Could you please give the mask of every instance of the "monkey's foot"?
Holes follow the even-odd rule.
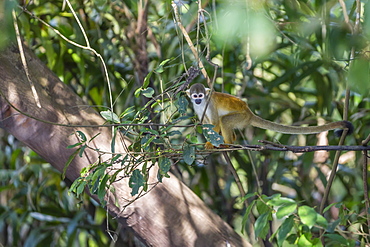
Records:
[[[215,148],[214,145],[213,146],[210,142],[206,142],[204,147],[206,148],[204,149],[214,149]]]
[[[216,147],[209,142],[206,142],[204,147],[206,148],[204,149],[213,149],[217,148],[226,149],[231,147],[231,145],[227,144],[221,144],[217,147]]]

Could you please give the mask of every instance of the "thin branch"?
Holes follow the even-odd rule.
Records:
[[[200,68],[203,75],[206,78],[208,85],[210,81],[210,79],[207,73],[203,64],[198,55],[197,51],[188,34],[186,30],[183,26],[180,19],[178,11],[177,6],[173,1],[172,3],[172,7],[174,11],[176,23],[180,29],[188,44],[195,58],[198,63]]]
[[[258,141],[268,145],[233,145],[229,148],[223,149],[216,149],[208,150],[208,152],[223,151],[249,150],[254,151],[262,151],[266,150],[277,151],[283,152],[290,151],[294,153],[302,153],[320,151],[320,150],[327,151],[359,151],[370,150],[370,146],[361,146],[363,145],[355,146],[345,146],[341,145],[323,146],[288,146],[270,142],[263,140]]]
[[[362,141],[362,145],[366,146],[370,141],[370,133],[364,141]]]
[[[322,214],[325,206],[327,202],[330,191],[336,175],[337,169],[339,162],[340,155],[342,150],[338,149],[337,148],[335,155],[335,157],[333,161],[333,165],[329,178],[327,182],[327,185],[325,189],[323,198],[320,205],[320,214]],[[349,99],[350,95],[350,91],[347,84],[347,87],[345,97],[345,101],[343,114],[343,118],[344,120],[348,120]],[[348,129],[344,129],[340,140],[338,144],[340,148],[343,145],[348,132]],[[324,244],[324,237],[323,236],[321,240]]]
[[[26,76],[31,88],[32,93],[34,97],[37,107],[41,108],[40,100],[33,82],[31,79],[26,59],[24,52],[21,36],[18,25],[17,20],[16,14],[14,9],[13,8],[12,13],[14,27],[16,34],[18,47],[20,54],[21,59],[24,71],[25,71]]]
[[[227,165],[234,178],[241,196],[243,198],[245,197],[246,193],[244,189],[239,176],[231,161],[231,160],[226,151],[223,151],[222,153],[227,163]],[[254,217],[253,213],[250,213],[249,216],[250,221],[249,228],[250,234],[253,234],[254,232],[255,217]],[[249,206],[247,199],[245,199],[244,202],[246,208],[250,207]]]
[[[338,149],[337,151],[336,149],[335,157],[333,161],[333,166],[328,180],[327,183],[322,201],[321,201],[319,213],[322,214],[328,198],[331,188],[332,184],[334,180],[339,162],[339,158],[342,150]],[[345,129],[339,142],[339,146],[337,147],[341,147],[343,144],[348,131],[349,130]]]
[[[344,19],[345,23],[347,24],[349,29],[352,30],[353,30],[353,26],[351,25],[350,20],[348,15],[346,6],[343,0],[339,0],[339,2],[341,6]]]
[[[238,187],[239,191],[241,195],[241,197],[245,197],[246,193],[243,187],[239,177],[236,171],[236,170],[232,164],[231,160],[227,153],[228,152],[222,152],[223,155],[228,165],[230,171],[234,177],[236,181],[235,181]],[[245,200],[245,206],[247,207],[249,206],[247,200]],[[253,225],[254,223],[254,217],[253,219]]]

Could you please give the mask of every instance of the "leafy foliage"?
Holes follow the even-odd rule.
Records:
[[[338,234],[333,233],[336,226],[338,225],[339,221],[330,223],[313,208],[306,205],[300,205],[295,201],[289,198],[283,197],[279,194],[275,194],[270,197],[264,195],[260,196],[255,203],[250,205],[250,208],[255,205],[260,215],[255,223],[255,234],[259,237],[265,238],[269,229],[273,214],[280,221],[279,226],[269,240],[272,242],[276,239],[277,246],[285,246],[289,244],[296,246],[323,246],[320,240],[320,230],[325,230],[325,246],[355,246],[355,239],[347,239]],[[354,215],[344,211],[340,211],[339,218],[344,219],[348,219],[348,217],[353,217]],[[328,210],[335,206],[339,208],[343,205],[337,204],[332,204],[325,209]],[[356,219],[358,220],[363,221],[365,219],[361,217]],[[356,221],[352,222],[356,225]]]
[[[64,182],[61,178],[60,173],[44,162],[34,153],[22,147],[19,142],[12,137],[3,135],[2,141],[6,146],[2,145],[1,152],[8,155],[2,156],[1,185],[1,203],[0,210],[1,234],[0,241],[5,246],[43,246],[47,245],[62,246],[66,245],[71,246],[90,246],[94,245],[101,246],[107,246],[111,241],[109,237],[102,230],[107,222],[105,210],[99,207],[95,208],[95,203],[89,200],[87,196],[82,196],[80,201],[70,196],[67,185],[68,181]],[[116,227],[116,222],[109,220],[110,227]]]
[[[212,132],[210,126],[195,126],[185,95],[176,90],[184,84],[183,74],[197,62],[182,33],[174,23],[174,13],[170,2],[154,1],[147,4],[144,11],[140,1],[71,1],[72,9],[63,6],[63,2],[39,0],[17,9],[19,23],[26,43],[67,84],[89,104],[96,107],[108,124],[114,124],[115,133],[120,132],[133,140],[130,150],[132,155],[113,154],[112,159],[88,166],[69,189],[85,202],[83,191],[86,188],[103,202],[105,193],[119,175],[107,176],[106,172],[114,162],[121,164],[121,170],[132,188],[132,195],[139,195],[148,189],[147,178],[153,162],[159,162],[158,181],[165,179],[171,170],[229,223],[246,235],[251,234],[245,226],[250,224],[249,215],[257,216],[253,233],[278,245],[320,246],[320,230],[327,246],[353,246],[356,241],[362,245],[370,242],[364,231],[369,227],[361,214],[365,209],[359,154],[348,152],[343,157],[329,197],[330,204],[324,214],[317,214],[335,154],[306,153],[302,155],[278,152],[233,152],[231,159],[244,187],[257,198],[245,196],[250,206],[244,209],[234,178],[227,171],[219,154],[211,154],[206,160],[202,150],[203,136],[215,146],[222,144],[221,136]],[[213,76],[215,90],[227,92],[247,99],[252,110],[262,117],[280,123],[317,124],[318,119],[328,122],[342,119],[346,84],[350,86],[349,120],[355,124],[355,134],[347,139],[348,146],[359,143],[369,135],[370,110],[369,91],[369,1],[361,1],[364,12],[360,13],[362,30],[355,32],[350,29],[356,25],[356,1],[279,1],[202,1],[201,6],[195,1],[176,1],[182,21],[208,74]],[[4,178],[1,185],[2,210],[0,215],[1,229],[11,229],[13,236],[7,240],[10,245],[34,244],[41,246],[48,241],[55,241],[55,245],[67,245],[86,242],[100,246],[108,244],[109,240],[99,228],[105,218],[103,211],[90,202],[77,207],[78,200],[70,196],[66,185],[54,171],[34,154],[21,146],[11,137],[3,135],[0,155]],[[317,145],[317,136],[290,136],[257,129],[248,128],[237,134],[239,143],[254,143],[260,139],[268,139],[287,145]],[[81,141],[70,147],[76,150],[72,159],[89,147],[89,142],[82,132],[78,132]],[[338,142],[330,133],[325,139],[332,145]],[[95,215],[79,210],[94,206]],[[193,82],[204,82],[204,78],[198,75]],[[270,223],[281,224],[276,230],[271,228]],[[52,237],[57,233],[63,237],[58,240]],[[6,0],[7,13],[12,9]],[[77,15],[81,27],[72,14]],[[47,230],[51,225],[55,231]]]

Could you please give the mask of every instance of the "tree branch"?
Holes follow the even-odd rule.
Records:
[[[233,145],[229,148],[217,149],[207,150],[201,151],[202,154],[207,153],[211,153],[221,151],[219,152],[228,151],[243,150],[262,151],[267,150],[276,151],[280,151],[284,152],[289,151],[296,153],[300,153],[320,151],[320,150],[327,151],[363,151],[370,150],[370,146],[342,146],[338,145],[326,146],[288,146],[261,140],[259,142],[268,144],[266,145]]]

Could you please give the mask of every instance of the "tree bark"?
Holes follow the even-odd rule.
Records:
[[[69,88],[64,84],[29,50],[25,49],[27,65],[30,76],[28,80],[17,46],[12,45],[0,52],[0,127],[7,131],[36,152],[58,170],[62,172],[68,159],[75,150],[65,148],[79,141],[75,133],[76,129],[82,131],[88,139],[100,133],[90,144],[100,150],[109,152],[112,137],[110,128],[96,127],[69,127],[57,125],[51,123],[75,125],[99,125],[105,123],[99,114],[89,107]],[[182,246],[251,246],[248,242],[239,235],[217,215],[210,210],[193,192],[171,174],[170,178],[166,178],[149,192],[142,197],[127,205],[127,200],[132,200],[131,189],[128,185],[128,178],[112,183],[115,193],[107,192],[107,209],[121,224],[132,229],[135,235],[147,246]],[[73,181],[79,177],[81,169],[97,161],[108,157],[99,157],[98,153],[90,149],[86,149],[83,157],[76,156],[66,171],[66,176],[69,180]],[[126,152],[125,145],[130,145],[129,141],[121,137],[116,140],[116,152]],[[41,107],[37,106],[34,92],[31,91],[34,84]],[[156,182],[156,172],[153,168],[150,178],[150,182]],[[120,208],[114,204],[117,198]]]

